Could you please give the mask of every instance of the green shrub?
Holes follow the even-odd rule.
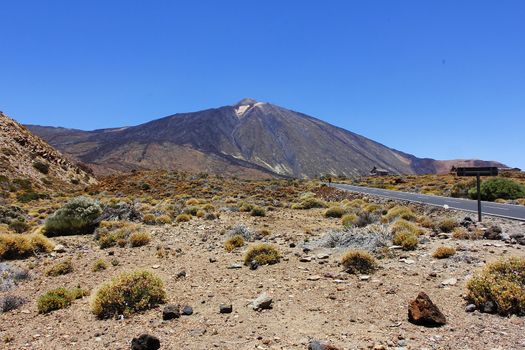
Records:
[[[71,200],[49,217],[45,223],[45,234],[49,237],[63,235],[88,234],[92,233],[96,227],[96,221],[101,214],[102,210],[99,203],[90,198],[81,196]]]
[[[416,234],[413,233],[409,231],[400,231],[396,233],[395,232],[393,239],[393,243],[396,245],[400,246],[405,250],[413,250],[417,247],[418,241]]]
[[[440,221],[437,226],[440,230],[442,232],[447,233],[452,232],[455,228],[459,226],[458,222],[457,221],[453,219],[448,218]]]
[[[521,316],[525,314],[525,258],[519,257],[513,257],[504,259],[486,265],[482,271],[477,273],[474,277],[467,282],[467,287],[468,291],[466,299],[483,310],[487,302],[492,302],[495,307],[494,311],[502,315],[516,314]]]
[[[226,251],[230,252],[234,250],[236,248],[242,247],[244,244],[244,238],[240,235],[233,235],[225,241],[224,246]]]
[[[54,247],[54,244],[44,236],[40,234],[6,234],[2,233],[0,236],[0,259],[5,259],[5,260],[25,258],[43,252],[51,252]]]
[[[344,267],[346,272],[354,274],[360,273],[361,274],[366,274],[374,272],[378,268],[378,264],[376,260],[372,255],[365,251],[355,250],[351,250],[346,252],[342,258],[341,263]]]
[[[12,220],[11,221],[8,226],[11,230],[16,232],[17,233],[22,233],[28,230],[29,228],[29,226],[23,217],[20,217],[20,218]]]
[[[73,266],[71,258],[69,258],[61,262],[55,264],[48,269],[46,270],[45,275],[48,276],[55,276],[64,275],[69,273],[73,271]]]
[[[249,247],[244,256],[244,264],[248,265],[253,262],[257,263],[259,265],[273,264],[278,263],[280,259],[280,255],[277,249],[271,245],[264,243],[254,244]]]
[[[108,267],[106,262],[102,259],[98,259],[93,263],[92,270],[94,272],[96,272],[106,270],[107,268]]]
[[[65,288],[58,288],[50,291],[40,296],[37,302],[38,312],[42,314],[48,313],[52,311],[62,309],[70,306],[73,300],[82,298],[88,293],[80,288],[76,288],[69,290]]]
[[[187,222],[191,220],[191,216],[187,214],[180,214],[176,217],[175,221],[178,223],[183,222]]]
[[[387,221],[391,221],[397,218],[405,219],[406,220],[411,221],[417,218],[410,208],[402,206],[395,206],[387,211],[385,218]]]
[[[452,256],[455,255],[456,251],[455,248],[442,246],[437,248],[432,255],[434,258],[441,259],[447,258]]]
[[[345,210],[342,208],[338,206],[334,206],[329,208],[325,211],[324,216],[328,218],[340,218],[345,214]]]
[[[21,202],[22,203],[27,203],[35,200],[46,199],[50,198],[49,194],[35,192],[31,191],[21,193],[17,194],[17,201]]]
[[[253,216],[258,217],[262,217],[266,216],[266,212],[264,208],[260,207],[252,207],[250,215]]]
[[[484,180],[481,184],[480,189],[481,199],[488,201],[494,201],[499,198],[501,199],[512,200],[525,197],[525,186],[510,179],[497,177]],[[477,191],[475,187],[469,190],[469,196],[473,199],[477,199]]]
[[[162,280],[158,277],[151,273],[146,271],[138,271],[130,273],[124,273],[116,277],[112,281],[102,285],[97,291],[92,302],[92,312],[99,318],[104,319],[114,317],[118,315],[128,315],[155,307],[165,302],[167,297]]]

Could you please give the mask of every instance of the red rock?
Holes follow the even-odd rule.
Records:
[[[441,326],[446,324],[446,318],[436,305],[432,302],[426,293],[420,292],[415,300],[410,303],[408,310],[408,315],[409,321],[415,324],[420,325],[432,327]]]

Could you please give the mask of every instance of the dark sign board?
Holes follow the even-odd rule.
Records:
[[[498,174],[498,168],[496,167],[459,167],[455,169],[457,175],[460,176],[497,176]]]

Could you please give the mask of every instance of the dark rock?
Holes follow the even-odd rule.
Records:
[[[193,308],[191,306],[187,305],[183,307],[182,311],[182,315],[188,316],[193,314]]]
[[[501,239],[502,235],[502,231],[501,227],[494,225],[485,230],[484,234],[484,238],[487,239],[493,240],[497,240]]]
[[[496,311],[496,305],[491,301],[487,301],[481,305],[480,306],[480,311],[484,312],[485,313],[495,313]]]
[[[220,313],[223,314],[232,313],[233,309],[232,305],[230,304],[221,304],[220,307]]]
[[[210,257],[209,260],[210,263],[214,263],[217,262],[217,259],[213,257]]]
[[[18,296],[10,295],[9,294],[4,296],[0,297],[0,313],[14,310],[18,308],[27,302],[27,300]]]
[[[323,342],[322,342],[314,340],[315,341],[311,341],[308,346],[308,350],[338,350],[340,349],[334,346]]]
[[[249,265],[250,270],[256,270],[259,266],[259,264],[255,261],[251,261]]]
[[[466,228],[467,228],[474,223],[472,219],[469,217],[465,217],[460,223],[460,225]]]
[[[410,303],[408,310],[408,315],[409,321],[415,324],[420,325],[432,327],[435,326],[441,326],[446,324],[446,318],[439,309],[430,299],[426,293],[420,292],[415,300]]]
[[[137,338],[133,338],[131,344],[131,350],[156,350],[160,349],[160,341],[157,337],[147,334],[142,334]]]
[[[170,320],[181,317],[180,316],[180,307],[181,306],[177,305],[169,304],[171,305],[166,305],[163,310],[162,316],[163,320]]]
[[[296,244],[292,242],[292,243],[289,244],[290,249],[291,248],[295,248],[296,246]]]
[[[177,279],[181,279],[186,277],[186,271],[183,270],[179,272],[176,276]]]

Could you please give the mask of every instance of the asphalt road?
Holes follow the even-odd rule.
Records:
[[[381,189],[341,184],[332,183],[331,186],[344,190],[361,193],[375,195],[393,199],[402,200],[443,207],[446,205],[450,208],[477,213],[477,201],[468,199],[455,198],[396,191]],[[525,221],[525,206],[517,205],[495,203],[482,201],[482,214],[487,215],[507,218],[516,220]],[[473,219],[477,219],[477,215]]]

